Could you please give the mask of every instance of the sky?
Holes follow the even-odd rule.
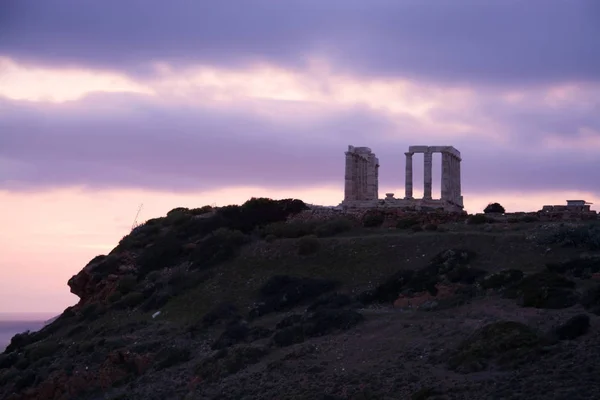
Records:
[[[370,147],[380,159],[380,198],[391,192],[404,196],[404,153],[410,145],[454,145],[462,154],[462,187],[466,210],[479,213],[489,202],[500,202],[509,211],[535,211],[545,204],[564,204],[566,199],[581,199],[600,204],[600,2],[593,0],[257,0],[232,1],[170,0],[3,0],[0,7],[0,313],[57,313],[77,301],[65,283],[94,256],[108,253],[130,229],[142,204],[137,223],[164,214],[174,207],[239,204],[252,197],[299,198],[312,204],[337,205],[343,198],[344,152],[349,145]],[[422,156],[415,155],[415,196],[422,194]],[[440,156],[434,156],[434,196],[439,196]]]

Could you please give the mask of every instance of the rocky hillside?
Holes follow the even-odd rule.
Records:
[[[460,215],[397,213],[392,224],[388,215],[373,214],[304,218],[306,206],[298,200],[253,199],[242,205],[219,208],[175,209],[134,229],[107,255],[97,256],[67,283],[81,301],[39,332],[16,335],[0,358],[0,398],[14,400],[107,399],[600,399],[600,386],[597,382],[600,348],[600,226],[595,222],[544,224],[531,217],[503,223]]]

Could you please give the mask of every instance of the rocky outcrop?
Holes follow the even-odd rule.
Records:
[[[97,256],[86,265],[80,272],[69,279],[68,284],[71,292],[80,298],[79,306],[91,303],[105,303],[107,299],[115,290],[117,283],[122,276],[131,274],[136,272],[132,255],[127,253],[113,254],[106,256]]]

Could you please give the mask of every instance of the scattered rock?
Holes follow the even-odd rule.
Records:
[[[510,286],[515,284],[519,282],[523,279],[524,275],[523,271],[516,269],[506,269],[501,271],[489,274],[490,275],[485,276],[481,282],[481,286],[485,289],[502,289]]]

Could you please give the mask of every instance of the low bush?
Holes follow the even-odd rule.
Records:
[[[181,347],[166,347],[159,351],[156,357],[156,364],[155,366],[156,370],[160,370],[168,368],[177,365],[181,364],[190,360],[192,354],[190,349]]]
[[[190,268],[195,269],[206,268],[211,267],[217,264],[234,258],[237,254],[241,246],[249,241],[249,237],[245,235],[240,231],[236,231],[224,228],[220,228],[197,243],[196,248],[193,250],[190,258],[192,263]]]
[[[401,219],[397,221],[396,225],[396,229],[411,229],[413,226],[421,224],[420,223],[417,219],[409,218],[411,219]]]
[[[60,345],[57,341],[47,340],[45,341],[34,344],[27,348],[26,353],[25,351],[26,356],[31,363],[35,362],[43,358],[52,356],[60,349]]]
[[[132,308],[137,306],[141,304],[146,299],[143,293],[137,292],[131,292],[124,296],[118,301],[114,305],[116,308],[121,309]]]
[[[169,267],[175,265],[180,262],[183,256],[183,243],[175,234],[169,233],[159,238],[150,246],[144,249],[139,255],[136,261],[141,275],[144,276],[153,271]]]
[[[195,216],[199,215],[203,215],[211,212],[214,210],[212,206],[207,205],[202,207],[189,210],[189,212],[190,214]]]
[[[322,295],[335,289],[338,283],[331,280],[289,276],[287,275],[277,275],[268,279],[266,283],[261,287],[259,295],[259,304],[249,312],[251,318],[257,317],[274,312],[284,311],[310,300],[314,299]]]
[[[332,236],[352,230],[353,224],[349,219],[345,218],[336,218],[324,222],[320,224],[315,228],[314,233],[319,237],[328,237]]]
[[[363,218],[362,223],[364,227],[369,228],[373,228],[380,227],[383,223],[385,219],[384,215],[380,213],[367,213]]]
[[[426,231],[437,231],[438,229],[438,225],[434,224],[427,224],[422,228]]]
[[[136,287],[137,283],[137,277],[133,275],[125,275],[119,280],[117,284],[117,288],[118,292],[122,294],[126,294],[130,292]]]
[[[555,244],[561,245],[567,247],[579,247],[594,251],[595,250],[600,250],[600,224],[596,223],[591,224],[571,225],[563,225],[544,233],[540,233],[537,238],[538,243],[546,245]]]
[[[320,243],[317,237],[310,235],[312,236],[307,236],[303,237],[298,240],[298,254],[302,256],[307,255],[313,254],[319,251],[320,247]]]
[[[298,238],[315,233],[317,225],[315,221],[291,221],[289,222],[279,222],[267,225],[264,230],[264,236],[272,236],[278,238]]]
[[[475,225],[489,223],[493,223],[496,221],[493,219],[488,217],[483,214],[477,214],[470,216],[467,220],[467,224],[471,225]]]
[[[503,368],[510,368],[535,359],[539,355],[538,351],[544,342],[537,332],[526,325],[513,321],[499,321],[485,326],[479,329],[469,338],[462,343],[451,356],[448,363],[450,369],[461,373],[477,372],[487,369],[490,364],[495,364]]]
[[[491,213],[495,213],[504,214],[505,212],[505,210],[503,206],[502,206],[498,203],[491,203],[484,209],[484,213],[486,214]]]

